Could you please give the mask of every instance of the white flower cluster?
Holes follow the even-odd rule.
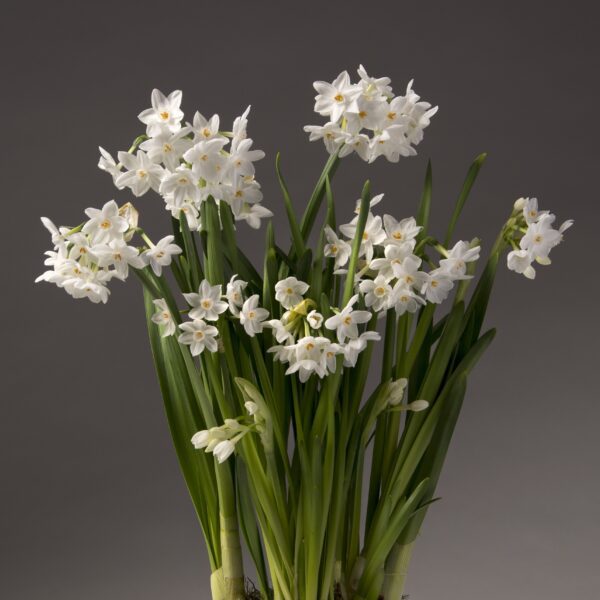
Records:
[[[405,95],[395,96],[390,85],[391,80],[387,77],[376,78],[368,75],[362,64],[357,71],[360,79],[359,83],[351,83],[349,73],[345,70],[331,83],[318,81],[313,84],[316,92],[315,112],[330,119],[322,126],[309,125],[304,127],[311,141],[322,139],[329,154],[339,150],[340,158],[355,152],[365,161],[372,162],[382,155],[392,162],[398,162],[401,156],[416,155],[414,147],[422,141],[424,129],[430,124],[430,120],[439,107],[432,107],[430,103],[422,101],[412,88],[412,79],[408,84]]]
[[[137,197],[152,189],[163,197],[166,207],[176,219],[184,216],[191,230],[200,228],[200,206],[210,195],[218,202],[226,202],[231,208],[236,220],[245,221],[253,228],[258,228],[262,218],[272,216],[271,212],[260,204],[262,197],[260,185],[255,179],[254,162],[264,157],[264,151],[252,149],[253,140],[247,137],[247,126],[250,107],[240,116],[235,119],[231,133],[219,131],[220,119],[217,114],[208,119],[196,111],[192,122],[182,126],[184,115],[180,108],[182,97],[181,91],[174,91],[166,97],[156,88],[151,97],[152,107],[140,113],[139,118],[146,126],[146,139],[140,145],[135,155],[124,151],[118,152],[118,164],[106,150],[100,148],[101,155],[98,166],[112,175],[116,188],[130,188]]]
[[[539,211],[537,198],[521,198],[515,202],[515,211],[522,211],[522,225],[521,230],[523,234],[517,247],[516,242],[512,239],[513,250],[507,255],[507,262],[508,268],[531,279],[535,278],[536,273],[532,262],[542,265],[548,265],[552,262],[549,257],[550,251],[562,241],[564,231],[574,224],[572,220],[565,221],[557,230],[551,227],[557,217],[548,211]]]
[[[193,435],[191,441],[196,449],[203,449],[208,453],[213,453],[219,463],[223,463],[235,450],[236,445],[248,432],[253,431],[262,432],[264,428],[264,418],[261,414],[256,403],[249,401],[245,403],[245,407],[251,419],[239,418],[243,420],[248,420],[248,423],[244,423],[237,419],[226,419],[223,425],[206,430],[202,430]]]
[[[119,208],[115,201],[111,200],[100,209],[88,208],[85,212],[89,219],[81,225],[74,228],[62,227],[58,228],[47,218],[43,217],[42,222],[51,234],[54,250],[46,252],[47,257],[44,264],[52,268],[36,278],[36,282],[43,281],[54,283],[75,298],[87,298],[95,303],[106,303],[110,294],[108,283],[114,278],[124,281],[128,276],[130,266],[139,269],[149,264],[158,276],[164,266],[170,264],[173,255],[181,253],[181,249],[173,243],[173,236],[167,236],[151,247],[141,251],[135,247],[128,245],[135,232],[137,225],[137,213],[130,203]]]
[[[275,287],[276,299],[286,311],[280,319],[274,319],[264,323],[272,328],[278,344],[268,350],[275,354],[275,359],[289,365],[285,374],[298,373],[300,381],[304,382],[314,373],[321,378],[337,369],[337,355],[344,355],[344,366],[354,366],[359,355],[367,346],[368,341],[380,339],[379,333],[372,331],[359,332],[358,326],[369,321],[372,315],[367,311],[355,311],[353,307],[359,296],[354,296],[343,310],[327,320],[313,308],[314,304],[311,300],[306,300],[302,297],[309,289],[309,285],[292,276],[278,282]],[[323,334],[323,325],[327,330],[336,330],[338,343],[333,342]]]
[[[360,247],[361,268],[355,277],[359,291],[363,293],[366,306],[379,314],[393,307],[398,315],[416,312],[418,308],[428,302],[438,304],[445,300],[454,286],[455,281],[470,278],[467,272],[467,263],[475,261],[479,258],[480,246],[471,246],[467,241],[459,241],[449,250],[438,248],[444,257],[437,268],[427,272],[421,270],[423,260],[414,254],[417,236],[421,229],[412,217],[398,221],[390,215],[378,216],[369,211]],[[327,243],[324,250],[325,256],[335,259],[335,273],[345,273],[344,266],[348,263],[352,242],[356,234],[358,214],[351,222],[340,226],[340,231],[347,239],[342,239],[330,228],[326,228]],[[371,199],[371,208],[379,203],[382,198],[382,194]]]
[[[212,285],[205,279],[200,284],[198,293],[187,293],[183,295],[190,307],[189,314],[190,320],[178,326],[183,332],[178,339],[180,343],[190,346],[190,350],[193,356],[197,356],[205,350],[216,353],[219,349],[217,339],[218,329],[207,322],[216,322],[222,314],[229,310],[232,317],[238,319],[248,335],[252,337],[262,331],[264,323],[269,314],[267,310],[258,306],[259,298],[256,294],[244,300],[243,292],[248,283],[238,279],[235,274],[227,285],[226,293],[223,294],[222,285]],[[153,321],[163,326],[163,335],[171,335],[175,333],[175,326],[171,324],[172,318],[164,299],[154,301],[158,310],[153,316]]]

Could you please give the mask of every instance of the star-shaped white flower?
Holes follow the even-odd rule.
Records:
[[[192,308],[189,314],[192,319],[204,319],[210,321],[217,321],[220,315],[228,309],[228,303],[222,300],[222,285],[218,285],[212,286],[207,280],[203,280],[200,284],[198,293],[188,293],[184,294],[185,299]]]
[[[89,218],[82,230],[85,234],[89,235],[93,242],[97,244],[109,243],[112,239],[120,239],[129,227],[127,220],[120,215],[117,203],[113,199],[104,205],[102,209],[88,208],[84,212]]]
[[[115,182],[117,186],[126,187],[130,188],[135,196],[139,197],[146,193],[150,188],[158,192],[161,180],[165,173],[164,169],[159,165],[153,162],[144,151],[139,150],[135,156],[127,152],[119,151],[118,156],[119,160],[127,170],[120,175]]]
[[[307,283],[300,281],[294,277],[290,277],[279,281],[275,286],[275,298],[284,308],[289,309],[300,303],[303,299],[303,294],[309,289],[309,285]]]
[[[268,318],[269,314],[267,310],[258,306],[259,298],[258,294],[255,294],[245,301],[239,314],[240,322],[249,336],[253,337],[258,333],[262,332],[263,326],[263,322]]]
[[[172,243],[174,239],[174,235],[169,235],[157,242],[156,245],[146,251],[143,255],[148,261],[154,273],[158,276],[160,276],[162,272],[162,268],[171,264],[173,256],[182,253],[182,249],[177,245]]]
[[[179,336],[178,341],[183,344],[189,345],[192,356],[196,356],[202,353],[205,349],[211,352],[216,352],[218,348],[216,338],[218,331],[216,327],[209,325],[204,321],[200,319],[196,319],[180,324],[179,328],[184,332]]]
[[[358,294],[351,298],[345,307],[339,312],[325,321],[325,327],[330,330],[336,330],[338,340],[342,345],[347,338],[354,339],[359,338],[358,327],[359,324],[367,323],[371,319],[372,315],[369,311],[357,311],[353,310],[353,306],[358,300]]]
[[[173,91],[166,97],[159,89],[153,89],[151,96],[151,102],[152,108],[142,111],[138,116],[139,120],[146,124],[148,135],[152,137],[158,135],[167,130],[173,133],[177,132],[181,127],[181,121],[184,115],[180,108],[182,97],[182,92],[178,90]]]

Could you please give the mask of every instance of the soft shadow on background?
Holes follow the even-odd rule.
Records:
[[[389,75],[398,93],[413,76],[418,93],[441,107],[415,157],[394,165],[380,159],[371,167],[354,158],[344,159],[334,184],[340,218],[350,213],[365,178],[371,178],[374,193],[386,192],[382,209],[400,217],[414,213],[428,157],[432,159],[434,176],[434,228],[439,231],[449,214],[470,161],[483,150],[489,154],[457,234],[465,238],[480,235],[488,249],[517,196],[538,196],[543,207],[577,223],[534,283],[502,269],[487,322],[499,328],[497,339],[475,372],[439,489],[443,500],[432,507],[418,546],[407,588],[412,600],[592,600],[599,596],[598,552],[600,491],[598,480],[598,303],[597,246],[600,211],[597,191],[599,43],[592,2],[433,2],[213,3],[201,2],[6,2],[1,23],[4,242],[3,335],[1,430],[0,596],[9,600],[104,600],[204,598],[208,590],[208,564],[199,530],[171,446],[147,344],[140,289],[135,279],[115,286],[108,306],[73,300],[49,284],[32,285],[50,241],[38,218],[46,214],[58,223],[78,224],[86,207],[132,197],[111,187],[110,177],[96,169],[99,144],[112,151],[123,149],[144,129],[135,116],[148,105],[151,89],[183,89],[185,114],[219,112],[226,124],[251,103],[250,134],[267,155],[256,172],[280,231],[288,231],[273,168],[275,151],[283,151],[282,164],[297,207],[302,207],[327,156],[321,144],[309,144],[301,126],[323,120],[313,113],[313,79],[331,80],[344,68],[354,71],[361,61],[374,75]],[[136,201],[146,227],[155,237],[169,233],[161,198],[150,193]],[[263,233],[239,227],[250,254],[260,257]]]

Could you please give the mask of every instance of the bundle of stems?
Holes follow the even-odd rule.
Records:
[[[387,311],[383,325],[383,357],[379,366],[372,361],[373,345],[360,355],[354,369],[343,368],[340,356],[336,371],[323,380],[313,377],[302,383],[267,352],[273,341],[267,329],[261,336],[247,337],[236,319],[220,319],[217,325],[222,343],[219,354],[203,353],[196,359],[172,337],[161,337],[153,320],[154,300],[165,298],[173,315],[181,314],[165,276],[158,277],[148,268],[136,271],[143,285],[150,343],[175,447],[206,541],[212,572],[211,586],[214,599],[244,598],[244,572],[240,539],[244,539],[255,566],[263,597],[290,600],[327,600],[336,597],[370,600],[401,598],[413,545],[430,504],[435,500],[435,489],[465,394],[468,374],[493,339],[496,330],[481,331],[499,257],[508,243],[504,238],[510,221],[502,229],[468,303],[464,301],[472,278],[458,284],[450,313],[435,317],[436,304],[426,304],[416,314]],[[272,225],[267,226],[265,264],[259,273],[237,245],[230,208],[225,203],[203,202],[200,234],[190,232],[184,220],[173,220],[175,239],[183,250],[172,266],[181,293],[196,291],[201,280],[224,285],[233,274],[239,274],[272,314],[277,314],[273,283],[292,275],[310,284],[307,299],[327,318],[333,306],[344,306],[355,291],[354,273],[371,197],[368,181],[363,188],[358,223],[347,276],[336,276],[323,254],[324,226],[336,227],[331,180],[339,159],[334,153],[321,173],[301,220],[296,220],[289,192],[276,162],[293,241],[289,252],[277,246]],[[246,401],[257,403],[266,421],[261,435],[246,435],[237,446],[235,458],[221,464],[209,454],[196,451],[189,441],[195,432],[216,426],[243,413]],[[432,189],[432,169],[428,166],[417,221],[422,228],[415,253],[426,260],[428,251],[440,244],[428,234]],[[408,378],[408,401],[427,399],[430,408],[419,413],[389,407],[390,387],[401,378]],[[446,233],[447,246],[485,156],[481,154],[471,166]],[[315,255],[306,245],[323,202],[326,214]],[[365,397],[367,383],[376,368],[380,371],[377,386]],[[373,330],[379,323],[375,314],[366,327]],[[368,490],[363,489],[364,474],[368,474]]]

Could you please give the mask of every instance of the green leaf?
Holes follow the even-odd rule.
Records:
[[[481,153],[474,161],[469,169],[460,194],[457,200],[454,211],[450,220],[447,230],[444,245],[445,247],[449,247],[453,233],[461,213],[482,165],[487,157],[487,153]]]
[[[300,228],[303,240],[307,241],[310,234],[320,207],[324,195],[325,187],[325,183],[327,178],[331,179],[337,167],[339,160],[339,149],[336,153],[331,154],[319,178],[310,198],[301,221]]]
[[[432,172],[431,161],[428,161],[423,191],[416,218],[417,224],[423,227],[423,228],[418,237],[419,240],[426,236],[428,228],[429,222],[431,204],[432,190]]]
[[[354,281],[362,239],[369,212],[370,204],[370,182],[367,180],[363,187],[358,218],[355,235],[353,240],[352,249],[348,265],[348,269],[342,302],[342,306],[346,305],[352,296],[354,291]]]
[[[294,211],[292,203],[286,183],[281,172],[280,163],[280,153],[277,153],[275,163],[278,180],[283,194],[284,202],[290,228],[293,244],[294,256],[299,257],[303,255],[305,250],[305,245]]]

